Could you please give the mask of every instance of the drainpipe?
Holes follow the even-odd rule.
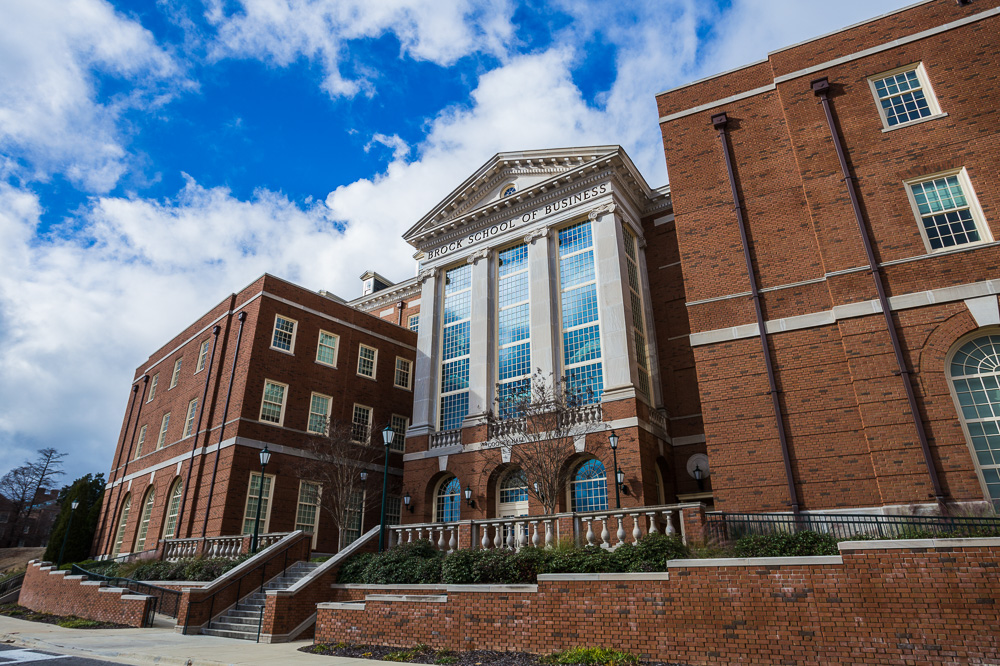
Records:
[[[794,482],[790,457],[773,367],[773,363],[768,343],[765,321],[763,316],[760,296],[755,277],[745,224],[742,205],[739,198],[726,134],[727,116],[724,112],[712,116],[711,120],[713,125],[717,130],[723,153],[732,194],[751,291],[767,375],[774,414],[783,460],[790,503],[793,513],[799,514],[800,507]]]
[[[405,301],[402,300],[397,303],[398,315],[397,325],[401,327],[403,326],[402,317],[403,319],[403,313],[405,306]]]
[[[827,76],[810,82],[812,90],[820,99],[834,144],[862,241],[883,314],[885,318],[895,357],[925,462],[932,485],[935,498],[940,505],[944,507],[945,497],[933,460],[913,389],[910,374],[901,347],[880,271],[862,214],[854,180],[850,173],[840,137],[835,125],[829,96],[830,86]]]
[[[131,419],[133,410],[138,393],[138,384],[134,383],[131,390],[132,396],[125,424],[125,430],[122,436],[122,446],[119,448],[118,455],[113,466],[112,473],[116,472],[121,463],[121,458],[125,450],[124,444],[128,436],[128,431],[131,424]],[[97,532],[99,545],[103,538],[104,527],[108,512],[105,510],[102,514],[100,526]],[[109,484],[112,479],[109,478]]]
[[[197,443],[205,410],[205,406],[214,363],[214,359],[219,333],[221,329],[220,325],[215,325],[212,330],[213,338],[212,348],[205,378],[202,398],[198,406],[198,416],[192,446],[191,455],[181,502],[178,513],[177,535],[182,534],[180,522],[183,518],[186,499],[190,491],[191,474],[194,466],[194,460],[197,450]],[[187,528],[190,532],[193,516]],[[206,433],[206,441],[208,438],[208,433]]]
[[[211,478],[201,536],[203,539],[206,535],[208,521],[214,493],[214,487],[224,434],[230,402],[232,388],[240,347],[242,332],[247,312],[240,312],[238,316],[239,326],[237,334],[232,364],[220,427],[220,433]],[[206,442],[208,438],[206,434]]]
[[[142,377],[143,387],[139,399],[140,400],[138,409],[136,413],[136,417],[123,470],[120,477],[123,481],[119,485],[112,515],[117,515],[118,505],[121,495],[121,486],[124,485],[124,477],[126,476],[129,463],[131,461],[132,449],[138,428],[136,427],[141,416],[142,409],[144,402],[144,398],[149,379],[148,373]],[[115,522],[112,522],[109,528],[113,531]],[[102,548],[107,545],[106,542],[102,544]]]

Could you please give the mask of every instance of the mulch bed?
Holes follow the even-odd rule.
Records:
[[[90,620],[84,620],[75,616],[66,616],[37,612],[16,604],[2,604],[0,608],[0,615],[11,617],[24,620],[64,626],[68,623],[81,622],[82,626],[71,626],[67,628],[92,629],[107,629],[132,628],[128,625]]]
[[[342,644],[319,644],[302,647],[299,651],[313,654],[387,661],[402,661],[412,663],[457,666],[552,666],[551,662],[541,661],[541,655],[523,652],[506,652],[479,650],[460,652],[419,648],[407,649],[397,647],[366,645],[347,645]],[[638,666],[690,666],[686,664],[654,661],[640,661]]]

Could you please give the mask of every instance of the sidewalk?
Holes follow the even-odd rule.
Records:
[[[198,635],[185,636],[174,632],[172,622],[148,629],[113,629],[95,630],[69,629],[53,625],[0,616],[0,643],[11,642],[17,646],[58,652],[134,665],[194,666],[263,665],[303,664],[317,666],[375,666],[372,660],[332,657],[298,652],[298,648],[311,644],[310,640],[273,644],[257,644],[246,641]]]

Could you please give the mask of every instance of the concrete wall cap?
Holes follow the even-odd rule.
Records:
[[[99,592],[104,593],[123,593],[127,591],[126,588],[116,587],[104,587],[100,589],[99,588]]]
[[[842,556],[781,557],[739,558],[717,558],[673,560],[666,563],[669,569],[677,568],[719,567],[736,566],[800,566],[823,565],[839,565],[843,563]]]
[[[400,602],[435,603],[446,603],[448,599],[447,595],[402,595],[380,594],[378,595],[366,595],[365,601]]]
[[[354,602],[324,602],[316,604],[317,609],[351,610],[365,610],[365,603],[362,601],[358,601]]]
[[[179,586],[204,587],[213,581],[175,581],[171,580],[157,581],[148,580],[143,582],[150,585],[161,586]]]
[[[595,582],[606,581],[631,581],[654,580],[669,580],[669,574],[666,572],[639,572],[635,573],[571,573],[549,574],[541,574],[537,577],[539,582],[573,581]]]
[[[80,583],[80,585],[85,586],[105,587],[109,584],[105,581],[93,581],[85,580]]]
[[[337,589],[357,589],[380,590],[446,590],[447,585],[439,584],[400,584],[396,585],[388,584],[360,584],[356,583],[350,584],[345,584],[333,583],[330,588]]]
[[[135,594],[126,594],[121,596],[121,599],[126,600],[143,600],[152,599],[153,597],[149,595]]]
[[[992,537],[988,538],[967,538],[933,539],[884,540],[862,541],[852,541],[840,542],[838,545],[839,551],[900,549],[915,548],[944,548],[977,547],[995,547],[1000,546],[1000,538]]]

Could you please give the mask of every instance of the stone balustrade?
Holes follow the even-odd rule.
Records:
[[[461,436],[461,429],[457,429],[447,431],[432,433],[429,440],[429,448],[433,449],[451,446],[461,445],[462,441]]]
[[[198,538],[190,538],[186,539],[170,539],[165,541],[164,545],[163,560],[170,562],[175,562],[179,560],[192,558],[197,556],[202,539]]]
[[[242,553],[244,536],[228,536],[207,538],[205,546],[204,553],[206,557],[217,558],[229,558],[236,557]]]

